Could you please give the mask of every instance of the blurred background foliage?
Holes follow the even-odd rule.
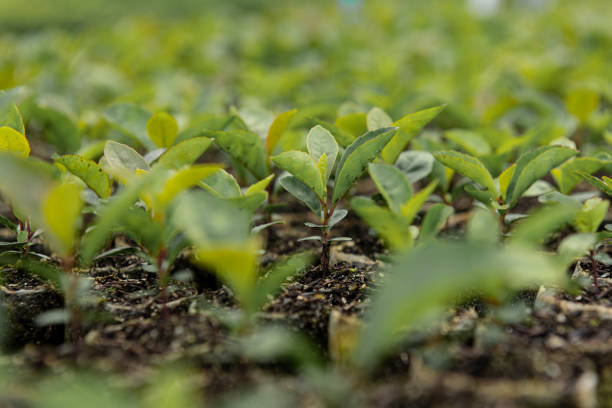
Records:
[[[605,0],[468,0],[446,1],[351,0],[302,2],[242,1],[222,2],[189,0],[120,2],[116,0],[78,2],[71,0],[0,1],[0,90],[26,85],[40,98],[79,119],[81,128],[96,122],[99,109],[117,101],[133,101],[151,110],[167,109],[187,123],[203,113],[219,113],[231,106],[264,108],[275,113],[295,107],[315,114],[333,116],[380,106],[395,118],[415,110],[441,102],[450,104],[437,122],[444,127],[472,127],[510,122],[523,130],[542,119],[554,118],[556,122],[566,123],[564,99],[572,89],[593,89],[608,104],[612,99],[612,65],[612,29],[608,16],[612,15],[612,3]],[[596,123],[601,129],[609,123],[609,112]]]

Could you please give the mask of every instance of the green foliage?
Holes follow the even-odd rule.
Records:
[[[158,148],[166,148],[172,146],[178,135],[178,125],[176,121],[172,116],[165,112],[159,112],[154,115],[147,121],[146,130],[149,137],[155,144]]]
[[[71,173],[78,177],[101,198],[108,198],[111,193],[111,185],[109,177],[101,167],[93,161],[85,159],[81,156],[77,155],[65,155],[56,158],[55,161],[63,166]]]
[[[377,362],[393,349],[408,332],[418,328],[440,314],[446,306],[456,301],[468,291],[477,291],[485,296],[503,298],[513,291],[542,284],[563,284],[565,280],[565,266],[557,264],[551,257],[544,257],[538,252],[520,247],[501,248],[493,245],[462,242],[439,242],[424,246],[400,255],[386,272],[384,285],[376,294],[366,317],[366,324],[353,355],[356,364],[373,369]]]

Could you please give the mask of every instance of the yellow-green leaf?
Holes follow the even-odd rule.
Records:
[[[438,106],[426,109],[407,115],[393,123],[395,126],[400,128],[393,138],[383,150],[381,154],[382,159],[387,163],[394,164],[399,155],[406,147],[409,142],[432,120],[445,108],[445,105]]]
[[[323,185],[322,180],[317,164],[309,154],[299,151],[287,151],[271,158],[272,162],[280,168],[290,173],[305,184],[314,191],[317,196],[321,199],[325,199],[324,193],[325,189]]]
[[[511,166],[507,168],[500,174],[498,178],[500,190],[501,197],[505,202],[506,197],[507,189],[510,182],[513,177],[516,168],[516,164],[512,164]]]
[[[272,174],[267,177],[263,179],[258,182],[253,184],[246,190],[244,195],[247,196],[258,193],[265,192],[266,189],[275,176],[276,175]]]
[[[585,122],[589,117],[597,108],[599,104],[599,96],[597,92],[589,89],[578,88],[570,91],[566,96],[565,100],[567,108],[570,113],[578,118],[581,122]]]
[[[420,209],[435,189],[437,185],[437,181],[433,181],[420,191],[413,196],[409,201],[400,208],[401,213],[403,217],[407,222],[410,225],[414,219]]]
[[[44,198],[42,204],[42,212],[45,220],[46,228],[51,246],[56,251],[62,256],[69,256],[72,252],[76,242],[77,231],[80,226],[83,202],[80,195],[81,189],[78,185],[71,183],[64,183],[52,187]]]
[[[484,187],[497,199],[500,195],[494,181],[489,172],[482,162],[478,159],[469,155],[449,150],[447,151],[441,151],[433,153],[434,157],[440,162],[446,166],[454,170],[458,173],[470,179]]]
[[[146,130],[149,137],[155,144],[158,147],[162,148],[171,146],[174,142],[178,134],[178,125],[174,117],[165,112],[159,112],[152,116],[148,121],[146,125]]]
[[[171,169],[176,169],[193,164],[207,149],[213,141],[206,137],[195,137],[183,141],[169,148],[159,158],[155,164],[157,166],[162,166]]]
[[[30,147],[28,141],[24,135],[16,130],[12,128],[7,126],[0,127],[0,151],[5,151],[17,154],[25,157],[29,155],[30,151]]]
[[[581,177],[575,171],[582,171],[586,173],[591,174],[601,169],[604,165],[612,163],[609,159],[605,160],[595,157],[580,157],[566,162],[557,168],[553,169],[551,172],[560,190],[563,194],[567,194],[581,181]]]
[[[398,214],[394,213],[388,209],[377,205],[370,199],[364,197],[356,197],[351,200],[351,206],[356,213],[361,218],[382,237],[388,247],[399,249],[410,247],[414,241],[410,230],[410,224],[405,218]]]
[[[350,113],[341,117],[336,120],[335,125],[340,129],[350,134],[356,138],[361,135],[367,131],[367,115],[364,113]]]
[[[266,143],[266,148],[268,156],[269,156],[273,153],[276,146],[282,135],[287,129],[290,122],[297,112],[297,108],[289,111],[284,112],[278,115],[271,124],[267,134]]]
[[[195,186],[202,180],[222,168],[221,165],[208,164],[206,165],[195,165],[178,171],[169,178],[165,183],[161,191],[156,196],[156,206],[155,210],[158,212],[164,212],[175,197],[181,192],[191,187]]]
[[[64,155],[55,159],[56,162],[61,164],[71,173],[78,177],[101,198],[108,198],[111,193],[111,184],[107,174],[105,172],[100,166],[91,160],[87,160],[80,156],[76,155]]]

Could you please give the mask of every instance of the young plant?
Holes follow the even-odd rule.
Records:
[[[178,199],[172,213],[172,223],[178,229],[184,232],[193,247],[192,253],[195,262],[213,269],[220,278],[228,284],[242,308],[248,321],[268,300],[268,296],[275,292],[288,277],[303,269],[310,263],[311,254],[298,254],[276,263],[264,271],[259,271],[260,242],[257,236],[251,232],[251,218],[245,211],[204,191],[190,191],[182,194]]]
[[[559,146],[544,146],[520,155],[516,163],[506,169],[497,179],[493,179],[490,173],[480,160],[472,156],[454,151],[442,151],[434,152],[434,156],[438,161],[460,174],[470,179],[478,185],[484,188],[484,191],[472,185],[467,185],[463,188],[467,193],[487,207],[496,211],[499,217],[500,223],[505,229],[505,218],[509,210],[515,206],[520,198],[527,189],[553,169],[577,154],[576,150]]]
[[[305,223],[308,227],[321,229],[320,236],[308,237],[321,242],[321,269],[325,274],[329,269],[330,243],[345,238],[330,238],[330,229],[347,215],[347,210],[337,210],[337,206],[353,184],[365,170],[368,164],[374,160],[395,134],[397,128],[384,128],[368,132],[358,138],[346,148],[336,168],[333,189],[330,194],[328,190],[328,183],[338,155],[339,149],[338,145],[332,134],[321,126],[315,126],[308,134],[306,140],[308,153],[294,150],[285,152],[271,158],[272,163],[291,174],[281,178],[279,182],[283,188],[309,207],[320,220],[319,224]]]
[[[372,199],[364,197],[356,197],[351,200],[351,206],[360,217],[381,236],[389,247],[395,250],[405,249],[411,247],[418,235],[420,241],[425,241],[434,237],[443,226],[445,221],[453,212],[453,208],[442,204],[434,204],[427,213],[424,219],[420,233],[418,229],[411,224],[420,209],[436,187],[437,181],[433,182],[414,195],[411,183],[427,175],[429,172],[421,172],[415,177],[415,171],[406,173],[395,166],[383,163],[370,163],[368,167],[369,173],[386,203],[387,207],[378,206]],[[398,162],[403,163],[402,156],[412,152],[403,152]]]
[[[597,188],[605,194],[612,197],[612,178],[604,176],[600,179],[587,173],[583,171],[576,171],[575,175],[577,175],[586,181],[590,184]]]
[[[69,180],[62,179],[52,166],[34,159],[17,155],[13,153],[0,153],[0,173],[12,175],[0,179],[0,191],[9,201],[25,225],[30,225],[43,230],[45,239],[54,255],[59,261],[63,276],[58,275],[56,268],[48,262],[51,258],[45,255],[25,251],[25,244],[18,250],[4,251],[1,262],[24,266],[30,271],[52,281],[64,295],[65,307],[68,313],[63,313],[72,324],[69,333],[76,341],[80,334],[80,295],[84,286],[75,270],[76,251],[82,219],[81,214],[83,203],[81,196],[81,187]],[[34,237],[28,233],[26,240],[30,240]],[[18,242],[21,230],[17,229]]]

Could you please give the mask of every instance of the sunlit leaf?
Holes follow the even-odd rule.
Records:
[[[409,114],[398,120],[393,125],[400,128],[386,147],[381,151],[381,156],[386,163],[394,163],[400,154],[414,137],[432,120],[445,108],[445,104]]]
[[[30,155],[30,149],[29,142],[23,134],[12,128],[7,126],[2,126],[4,127],[0,127],[0,151],[8,152],[17,154],[26,157]]]
[[[208,137],[194,137],[178,143],[175,145],[169,148],[160,156],[155,165],[163,166],[169,169],[177,169],[181,167],[188,166],[192,164],[205,152],[212,142]]]
[[[374,107],[367,113],[366,120],[367,130],[372,131],[381,128],[393,126],[393,121],[389,115],[380,108]]]
[[[297,113],[297,109],[293,109],[282,113],[277,116],[269,127],[266,139],[266,150],[268,156],[272,155],[276,146],[282,135],[287,129],[291,120],[295,115]]]
[[[71,183],[65,183],[56,185],[50,189],[43,199],[42,204],[42,210],[47,228],[47,234],[53,249],[63,256],[69,256],[76,244],[77,230],[80,226],[81,220],[81,211],[83,206],[83,202],[80,195],[81,189],[78,185]]]
[[[174,117],[165,112],[160,112],[155,114],[147,121],[146,128],[147,133],[150,139],[154,142],[157,147],[163,148],[172,146],[178,135],[178,125]]]
[[[327,170],[324,182],[326,182],[330,175],[335,164],[339,148],[336,141],[329,131],[318,125],[309,130],[306,140],[306,144],[309,153],[317,162],[324,153],[327,157]]]
[[[406,220],[410,225],[420,209],[426,201],[428,197],[432,194],[435,189],[437,185],[437,181],[432,181],[431,183],[410,198],[410,200],[401,206],[400,209],[401,214]]]
[[[298,151],[288,151],[272,157],[271,159],[274,164],[280,168],[290,173],[303,183],[313,190],[318,197],[324,199],[324,193],[325,189],[316,163],[312,156],[304,152]]]

